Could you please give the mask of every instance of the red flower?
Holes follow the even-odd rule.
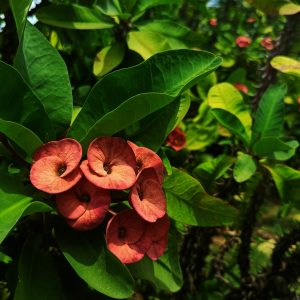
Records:
[[[145,169],[150,168],[154,168],[157,174],[161,184],[163,180],[164,168],[161,158],[154,152],[148,148],[144,147],[140,147],[138,146],[132,142],[128,141],[128,145],[130,146],[134,153],[136,158],[137,167],[136,171],[138,176]]]
[[[273,40],[269,37],[264,37],[262,41],[261,40],[260,45],[264,47],[265,49],[270,50],[274,49],[274,44]]]
[[[249,46],[252,42],[252,40],[248,37],[242,36],[240,36],[236,38],[236,44],[241,48],[245,48]]]
[[[114,216],[108,223],[106,231],[106,240],[108,249],[124,264],[128,264],[136,262],[142,259],[149,248],[151,244],[151,239],[148,235],[144,237],[144,234],[147,228],[147,222],[142,219],[134,210],[126,210]]]
[[[153,260],[157,260],[160,256],[162,256],[167,246],[168,240],[168,233],[170,226],[170,221],[167,215],[166,215],[162,218],[157,220],[157,222],[153,223],[148,223],[147,230],[144,235],[151,237],[151,245],[147,251],[146,254],[149,258]]]
[[[209,20],[209,24],[212,26],[217,26],[218,24],[218,22],[216,18],[213,18]]]
[[[166,142],[166,144],[172,148],[176,151],[179,151],[184,148],[186,144],[185,133],[178,127],[176,127],[168,136]]]
[[[127,142],[120,138],[116,137],[101,137],[95,139],[89,146],[87,154],[87,160],[83,161],[80,167],[87,179],[96,186],[107,189],[113,189],[120,190],[130,188],[135,183],[136,179],[135,168],[136,170],[136,159],[134,153],[127,143]]]
[[[249,90],[247,86],[241,83],[235,83],[234,85],[237,90],[241,91],[246,94],[250,91]]]
[[[164,193],[158,178],[154,169],[153,168],[149,168],[143,170],[139,177],[137,181],[131,190],[130,195],[130,202],[132,206],[139,215],[145,220],[149,222],[156,222],[160,218],[164,216],[166,212],[166,202]]]
[[[248,17],[246,21],[248,23],[255,23],[257,21],[256,18],[250,17]]]
[[[75,229],[83,231],[92,229],[96,227],[101,224],[106,214],[109,207],[110,201],[110,196],[109,191],[96,187],[83,177],[73,188],[63,193],[56,195],[56,203],[58,211],[66,218],[69,225]]]
[[[49,142],[40,147],[35,153],[33,157],[34,162],[30,171],[30,181],[36,188],[48,193],[53,194],[65,192],[75,185],[80,179],[82,175],[78,166],[82,155],[82,149],[80,144],[75,140],[68,138],[62,140]]]

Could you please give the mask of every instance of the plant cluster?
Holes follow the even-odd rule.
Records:
[[[2,0],[0,7],[0,300],[82,299],[217,300],[298,299],[300,295],[300,205],[299,110],[300,88],[299,82],[300,0],[126,0]]]
[[[92,141],[87,150],[87,159],[80,162],[82,158],[82,147],[76,140],[67,138],[56,141],[49,142],[37,149],[33,156],[33,164],[30,170],[30,181],[38,189],[47,193],[55,195],[57,211],[66,219],[68,224],[74,229],[84,231],[96,228],[103,222],[108,211],[111,201],[110,190],[130,190],[129,201],[134,210],[126,210],[121,213],[114,213],[113,217],[109,222],[106,229],[106,238],[108,249],[118,257],[125,264],[137,262],[143,258],[145,254],[153,260],[157,260],[163,253],[167,245],[167,235],[169,227],[169,220],[166,214],[166,202],[164,193],[161,185],[163,181],[164,167],[160,157],[153,151],[145,147],[141,147],[117,137],[99,137]]]

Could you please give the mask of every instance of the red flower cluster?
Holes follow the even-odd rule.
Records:
[[[81,146],[77,141],[68,138],[58,141],[49,142],[36,151],[33,158],[34,162],[30,172],[30,180],[35,187],[50,194],[55,194],[57,209],[71,227],[83,231],[92,229],[100,225],[104,220],[109,208],[111,197],[109,191],[130,189],[129,202],[133,208],[114,215],[107,225],[106,236],[108,248],[114,254],[124,263],[133,263],[143,258],[145,254],[155,261],[162,255],[167,245],[167,234],[170,224],[169,220],[166,214],[166,201],[162,186],[164,171],[164,166],[159,156],[151,150],[145,147],[141,147],[117,137],[100,137],[92,141],[87,152],[87,159],[81,162],[82,154]]]
[[[182,149],[186,146],[186,142],[185,133],[178,127],[176,127],[168,136],[166,142],[166,144],[172,148],[176,151],[180,151]]]
[[[237,82],[238,83],[234,83],[234,87],[238,90],[246,94],[250,91],[249,90],[247,86],[241,83]]]
[[[260,45],[264,47],[265,49],[269,50],[273,50],[275,46],[274,44],[274,40],[273,42],[272,38],[268,37],[264,37],[262,41],[261,40]]]
[[[245,48],[249,46],[252,42],[252,40],[248,37],[244,36],[240,36],[236,38],[236,45],[241,48]]]
[[[212,26],[214,26],[214,27],[218,25],[218,20],[215,18],[213,18],[209,20],[209,24]]]

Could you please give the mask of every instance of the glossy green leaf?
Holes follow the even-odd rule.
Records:
[[[93,67],[93,71],[94,75],[100,77],[108,73],[117,67],[123,60],[125,53],[125,49],[124,45],[116,43],[104,48],[99,52],[97,54],[94,61]]]
[[[43,143],[37,135],[29,129],[17,123],[0,119],[0,133],[4,134],[6,137],[12,141],[23,150],[26,154],[27,155],[26,160],[31,163],[32,157],[36,149],[40,147]]]
[[[17,181],[15,177],[1,174],[0,177],[0,237],[0,244],[22,216],[28,215],[37,212],[46,212],[52,210],[52,208],[46,204],[38,201],[31,202],[33,197],[30,196],[30,191],[23,186],[21,182]]]
[[[272,67],[283,73],[300,77],[300,61],[286,56],[275,56],[271,61],[271,63]]]
[[[250,142],[249,137],[246,132],[242,122],[233,114],[225,110],[221,109],[212,109],[212,113],[219,123],[235,135],[247,146]]]
[[[163,184],[167,199],[167,211],[169,216],[174,219],[183,223],[191,225],[207,227],[214,226],[219,226],[231,224],[236,220],[237,214],[236,209],[229,205],[221,199],[208,195],[197,180],[186,173],[175,168],[173,168],[172,176],[167,176]]]
[[[183,281],[182,273],[179,261],[179,253],[178,244],[174,233],[170,233],[169,236],[168,247],[163,256],[160,257],[157,261],[153,261],[146,257],[145,257],[140,261],[129,266],[130,271],[135,277],[147,280],[154,284],[157,289],[162,290],[168,291],[173,293],[177,291],[182,287]]]
[[[21,39],[26,22],[27,16],[32,0],[9,0],[10,6],[13,13],[16,24],[19,39]]]
[[[72,98],[72,92],[66,65],[56,49],[54,49],[39,30],[27,22],[23,37],[19,47],[15,62],[16,69],[18,69],[39,99],[43,105],[58,135],[62,134],[70,125],[72,114],[72,107],[73,103]]]
[[[221,109],[226,111],[235,116],[240,122],[244,128],[244,132],[245,131],[248,138],[250,138],[251,134],[252,119],[248,108],[243,100],[242,96],[239,92],[234,86],[230,84],[225,82],[226,83],[221,83],[217,84],[210,89],[208,95],[208,102],[210,106],[214,109]]]
[[[208,52],[185,50],[179,50],[177,51],[170,51],[156,55],[139,65],[125,69],[116,71],[103,77],[94,87],[91,91],[81,111],[74,122],[68,135],[87,144],[91,141],[90,139],[100,135],[95,132],[91,135],[90,131],[94,124],[103,118],[108,118],[118,111],[119,118],[122,114],[121,120],[127,122],[126,126],[131,125],[128,116],[127,101],[134,119],[141,115],[145,116],[169,103],[168,101],[156,108],[160,98],[165,99],[172,97],[173,101],[185,90],[190,87],[201,78],[208,74],[219,66],[221,59]],[[142,105],[148,94],[152,101],[156,101],[152,104]],[[133,99],[136,103],[139,99],[143,102],[136,108],[131,106]],[[172,115],[175,120],[178,112],[180,101],[177,102],[178,108],[172,111]],[[159,128],[162,132],[167,133],[166,125],[171,127],[169,123]],[[117,128],[113,123],[118,119],[115,118],[110,126]],[[162,125],[153,122],[152,125]],[[173,120],[172,127],[176,121]],[[112,130],[104,128],[101,130]]]
[[[38,135],[41,140],[46,141],[54,138],[54,130],[41,102],[37,98],[25,82],[17,70],[10,66],[0,61],[0,82],[4,83],[0,90],[0,119],[18,123],[32,130],[36,134]],[[28,147],[32,147],[29,144]]]
[[[46,24],[59,27],[70,29],[88,30],[91,29],[105,29],[114,27],[115,23],[111,19],[104,16],[98,9],[94,8],[90,8],[83,6],[75,4],[70,5],[66,4],[59,5],[53,5],[42,8],[37,11],[36,15],[39,20],[40,21]]]
[[[42,237],[38,235],[28,238],[23,247],[19,258],[18,267],[18,282],[15,293],[14,300],[51,300],[55,299],[59,300],[63,300],[63,290],[60,277],[53,258],[50,253],[44,250],[42,243]]]
[[[236,181],[240,183],[246,181],[252,177],[256,171],[256,165],[253,159],[250,155],[240,152],[238,152],[238,156],[233,171],[233,176],[235,180]]]
[[[94,124],[90,129],[86,135],[81,141],[83,149],[87,149],[88,146],[91,141],[98,136],[111,136],[142,119],[148,115],[156,111],[165,106],[174,100],[174,98],[165,94],[151,93],[145,94],[140,94],[130,98],[115,109],[105,115]]]
[[[284,120],[284,102],[283,100],[287,89],[285,85],[271,85],[266,91],[263,95],[259,103],[258,109],[255,115],[255,119],[253,127],[253,134],[252,143],[260,139],[265,137],[272,136],[277,137],[282,135]]]
[[[274,165],[264,165],[270,172],[272,176],[279,194],[282,201],[284,202],[291,203],[300,209],[300,171],[294,169],[285,165],[279,164]]]
[[[127,1],[119,0],[101,0],[97,2],[97,6],[103,14],[110,16],[116,16],[122,19],[126,19],[130,17],[130,13],[134,7],[136,3],[137,0],[125,0]]]
[[[80,277],[92,288],[110,297],[117,299],[129,298],[133,293],[134,283],[132,278],[127,268],[114,256],[106,249],[105,241],[100,231],[84,232],[78,232],[61,223],[57,226],[55,231],[58,243],[61,250],[65,257],[78,275]]]
[[[193,171],[193,175],[198,179],[205,189],[207,191],[210,193],[213,193],[215,189],[216,181],[224,175],[233,164],[235,160],[234,158],[223,154],[209,161],[204,162],[198,165]]]
[[[282,161],[290,159],[291,157],[295,155],[295,152],[299,144],[296,140],[294,140],[286,142],[277,137],[265,137],[260,140],[253,145],[253,149],[255,153],[256,154],[263,157],[267,157],[271,159],[280,160]]]

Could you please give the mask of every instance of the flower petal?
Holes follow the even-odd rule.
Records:
[[[38,149],[33,156],[33,160],[36,161],[46,157],[55,156],[61,159],[66,168],[66,170],[61,177],[64,177],[71,173],[78,165],[81,159],[82,155],[82,148],[79,142],[75,140],[70,138],[66,138],[58,141],[52,141],[45,144]]]
[[[136,183],[131,190],[130,195],[130,202],[132,206],[139,215],[145,220],[149,222],[156,222],[160,218],[164,216],[166,212],[166,201],[164,193],[155,171],[153,168],[143,170]]]
[[[134,210],[130,209],[129,210],[123,211],[114,216],[110,220],[107,225],[106,234],[107,242],[119,245],[122,244],[133,244],[139,241],[143,235],[146,229],[147,224]]]
[[[145,169],[150,168],[154,168],[159,178],[162,184],[164,172],[164,167],[161,159],[155,152],[148,148],[144,147],[140,147],[130,141],[127,141],[128,144],[134,152],[134,153],[136,157],[138,171],[138,175]]]
[[[51,194],[55,194],[64,192],[68,190],[74,186],[80,179],[82,175],[79,168],[74,169],[73,172],[63,177],[58,174],[58,170],[61,164],[65,163],[62,159],[56,156],[51,156],[49,157],[44,157],[35,162],[32,166],[30,172],[30,180],[33,185],[38,189]]]
[[[160,257],[162,256],[164,252],[167,247],[168,241],[168,235],[166,235],[159,240],[152,243],[146,254],[150,259],[155,261]]]
[[[136,164],[134,153],[128,145],[123,139],[116,137],[101,137],[94,140],[90,145],[87,152],[88,164],[84,161],[81,167],[88,180],[97,186],[107,189],[115,189],[120,190],[129,188],[136,182],[136,176],[135,172]]]
[[[69,219],[68,223],[72,227],[78,230],[89,230],[94,228],[101,224],[104,219],[108,209],[110,202],[110,194],[108,190],[101,189],[91,184],[87,179],[83,177],[75,187],[68,191],[62,194],[57,195],[56,199],[57,207],[58,211],[65,217]]]

